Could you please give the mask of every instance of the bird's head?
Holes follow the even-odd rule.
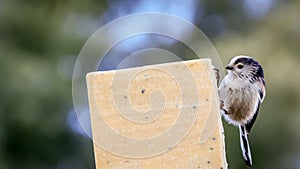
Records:
[[[226,67],[227,70],[229,74],[232,74],[240,78],[247,79],[251,79],[254,77],[264,77],[264,75],[263,70],[261,66],[257,61],[252,58],[248,56],[242,55],[238,55],[240,56],[236,56],[231,59]]]

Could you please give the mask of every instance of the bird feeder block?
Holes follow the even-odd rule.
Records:
[[[223,169],[227,168],[227,164],[225,154],[224,135],[223,128],[219,112],[219,104],[217,90],[217,83],[214,70],[210,59],[197,59],[194,60],[161,64],[110,71],[101,71],[88,73],[87,78],[88,93],[91,121],[94,149],[95,161],[97,169],[108,169],[112,168],[121,169],[129,169],[133,168],[144,169],[168,168],[172,169],[195,168],[202,168]]]

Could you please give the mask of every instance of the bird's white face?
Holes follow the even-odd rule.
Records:
[[[228,74],[231,74],[237,77],[242,77],[249,78],[249,77],[254,75],[252,74],[256,71],[257,67],[254,65],[247,63],[247,59],[252,59],[248,56],[240,55],[241,56],[237,56],[231,59],[229,63],[226,67]]]

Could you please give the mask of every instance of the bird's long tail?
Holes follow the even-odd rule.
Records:
[[[245,161],[247,165],[247,166],[252,167],[252,159],[251,154],[250,147],[247,135],[249,134],[246,131],[245,127],[240,125],[239,127],[240,135],[240,142],[243,155]]]

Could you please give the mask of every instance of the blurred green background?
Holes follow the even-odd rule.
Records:
[[[300,1],[292,0],[246,0],[242,1],[234,0],[213,1],[209,0],[167,1],[153,1],[149,4],[142,0],[138,0],[64,1],[12,0],[8,1],[0,0],[0,157],[0,169],[7,169],[84,169],[95,168],[94,162],[92,142],[80,129],[73,107],[71,89],[73,68],[77,57],[86,40],[102,25],[114,19],[127,14],[144,11],[135,10],[137,6],[149,7],[146,11],[156,11],[153,4],[171,7],[179,4],[188,2],[195,7],[191,21],[201,29],[210,39],[221,57],[224,65],[233,55],[244,54],[252,56],[261,62],[265,70],[267,89],[267,97],[261,108],[258,121],[249,137],[253,156],[254,168],[269,169],[293,169],[300,168],[300,80],[299,76],[300,56]],[[225,123],[227,159],[230,169],[236,169],[245,168],[239,145],[238,129]],[[182,11],[187,14],[192,11]]]

